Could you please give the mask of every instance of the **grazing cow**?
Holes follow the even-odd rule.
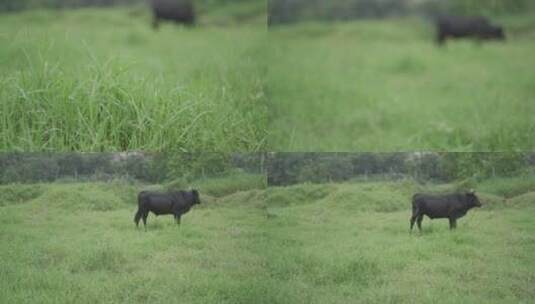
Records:
[[[193,3],[189,0],[151,0],[150,3],[152,8],[153,14],[153,29],[158,29],[160,20],[168,20],[187,25],[193,25],[195,22],[195,13]]]
[[[472,37],[479,40],[492,39],[505,40],[505,35],[502,27],[491,24],[485,17],[477,16],[472,17],[450,16],[443,16],[436,19],[437,33],[437,44],[442,45],[449,37],[454,38]]]
[[[176,223],[180,225],[180,219],[182,215],[188,212],[193,205],[200,204],[199,192],[195,190],[190,191],[176,191],[164,193],[158,192],[143,191],[138,194],[138,209],[134,219],[137,227],[140,219],[143,219],[143,223],[146,230],[146,220],[150,211],[154,213],[156,216],[164,214],[170,214],[174,215]]]
[[[466,214],[468,210],[474,207],[481,207],[481,203],[473,190],[463,193],[444,194],[440,195],[436,194],[424,194],[420,193],[414,194],[412,201],[412,216],[410,220],[410,231],[412,231],[415,220],[417,223],[419,231],[421,231],[421,223],[425,214],[431,219],[440,218],[448,218],[449,220],[450,229],[456,228],[456,220]]]

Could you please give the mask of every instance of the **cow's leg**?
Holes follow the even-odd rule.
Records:
[[[143,222],[145,231],[147,230],[146,227],[146,221],[148,216],[148,212],[146,212],[144,213],[143,214],[142,218]]]
[[[417,208],[413,208],[413,213],[410,220],[410,232],[412,232],[414,224],[419,214],[419,213]]]
[[[423,214],[419,214],[417,220],[417,224],[419,231],[420,233],[421,231],[421,225],[423,218]]]
[[[441,46],[445,43],[446,37],[446,35],[441,31],[440,31],[437,33],[436,40],[437,45]]]
[[[138,210],[135,215],[134,220],[135,223],[137,228],[138,228],[139,222],[142,216],[142,213],[139,207]]]
[[[154,16],[152,24],[152,26],[154,30],[158,30],[159,26],[159,18],[155,16]]]
[[[175,216],[176,222],[179,227],[181,222],[181,217],[182,216],[179,215]]]
[[[456,227],[456,219],[454,218],[449,218],[450,230],[453,229],[457,228]]]

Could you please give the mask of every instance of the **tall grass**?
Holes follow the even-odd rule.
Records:
[[[487,42],[480,44],[470,41],[455,41],[440,49],[434,43],[434,30],[432,24],[413,19],[399,19],[329,23],[304,23],[270,28],[269,36],[270,46],[267,85],[270,104],[270,146],[277,150],[290,151],[404,151],[417,150],[474,151],[528,150],[535,147],[535,126],[531,113],[535,112],[533,97],[534,62],[531,53],[535,46],[532,38],[535,31],[531,15],[518,15],[494,20],[504,25],[508,38],[505,43]]]
[[[264,44],[263,27],[255,22],[239,27],[218,27],[207,25],[188,30],[168,24],[158,32],[151,31],[148,13],[143,11],[120,9],[83,9],[72,11],[36,11],[0,16],[0,67],[2,72],[0,76],[0,150],[17,150],[32,151],[55,150],[110,151],[141,149],[156,151],[174,149],[185,151],[256,151],[265,147],[266,125],[266,106],[263,91],[263,66],[259,57]]]

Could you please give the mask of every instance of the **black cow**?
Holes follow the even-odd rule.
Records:
[[[173,21],[177,23],[188,25],[195,25],[195,14],[194,7],[192,1],[188,0],[151,0],[150,3],[152,8],[153,14],[153,29],[158,29],[160,20],[168,20]]]
[[[449,37],[454,38],[472,37],[479,40],[494,39],[503,40],[506,38],[502,27],[491,24],[487,18],[479,16],[466,17],[456,16],[441,16],[436,19],[437,35],[437,44],[442,45]]]
[[[466,214],[468,210],[474,207],[481,207],[481,203],[473,190],[463,193],[444,194],[440,195],[436,194],[426,194],[420,193],[414,194],[412,201],[412,216],[410,220],[410,231],[412,231],[415,221],[417,222],[418,228],[421,232],[421,223],[425,214],[431,219],[440,218],[448,218],[449,220],[450,229],[456,228],[456,220]]]
[[[143,191],[138,194],[138,209],[134,219],[137,227],[140,219],[143,219],[143,223],[146,230],[146,220],[150,211],[154,213],[156,216],[164,214],[170,214],[174,215],[176,223],[180,225],[180,219],[182,215],[188,212],[193,205],[200,204],[199,192],[195,190],[190,191],[176,191],[164,193],[158,192]]]

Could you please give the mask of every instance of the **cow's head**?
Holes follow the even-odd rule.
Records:
[[[492,26],[489,30],[487,34],[485,36],[490,39],[505,40],[505,34],[503,28],[499,26]]]
[[[472,189],[468,191],[467,190],[466,195],[468,204],[472,207],[481,207],[482,205],[480,202],[473,189]]]
[[[506,38],[505,34],[503,30],[503,28],[499,27],[497,27],[495,31],[495,34],[497,38],[501,40],[505,40]]]
[[[193,199],[193,204],[199,204],[201,203],[199,194],[197,190],[194,189],[191,191]]]

